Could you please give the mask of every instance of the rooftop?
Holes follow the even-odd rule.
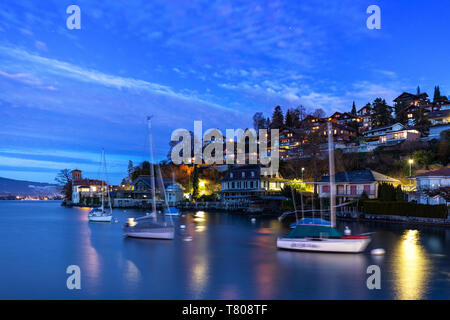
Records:
[[[420,174],[419,174],[414,177],[432,177],[441,176],[450,177],[450,165],[449,167],[443,168],[438,170],[430,171]]]
[[[348,182],[349,183],[380,182],[400,183],[400,181],[372,170],[356,170],[352,171],[345,171],[339,172],[335,174],[335,181],[338,183]],[[317,181],[320,183],[330,182],[330,176],[322,176],[321,180]]]

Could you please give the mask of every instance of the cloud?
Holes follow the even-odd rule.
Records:
[[[32,75],[28,73],[10,73],[0,70],[0,76],[12,80],[28,85],[37,87],[39,88],[53,91],[57,89],[54,86],[50,85],[45,85],[42,81],[37,79]]]

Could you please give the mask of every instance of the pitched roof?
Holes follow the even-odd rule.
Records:
[[[432,118],[441,117],[450,116],[450,109],[446,110],[441,110],[435,111],[428,113],[428,118]]]
[[[429,177],[438,176],[443,176],[450,177],[450,166],[448,167],[433,171],[429,171],[415,176],[416,177],[426,177],[431,176]]]
[[[345,171],[339,172],[335,174],[335,181],[338,183],[348,182],[349,183],[381,182],[400,183],[400,181],[372,170],[355,170],[351,171]],[[322,183],[331,181],[329,176],[322,176],[321,180],[317,181]]]

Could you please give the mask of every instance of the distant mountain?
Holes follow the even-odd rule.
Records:
[[[17,180],[5,178],[0,177],[0,195],[34,196],[51,196],[57,194],[57,186],[54,184],[27,181]]]

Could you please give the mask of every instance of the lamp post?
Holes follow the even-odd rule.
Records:
[[[411,180],[412,170],[413,159],[409,159],[409,170],[410,182],[410,186],[412,182]]]
[[[304,182],[304,172],[305,168],[303,167],[301,168],[302,174],[302,182]]]

